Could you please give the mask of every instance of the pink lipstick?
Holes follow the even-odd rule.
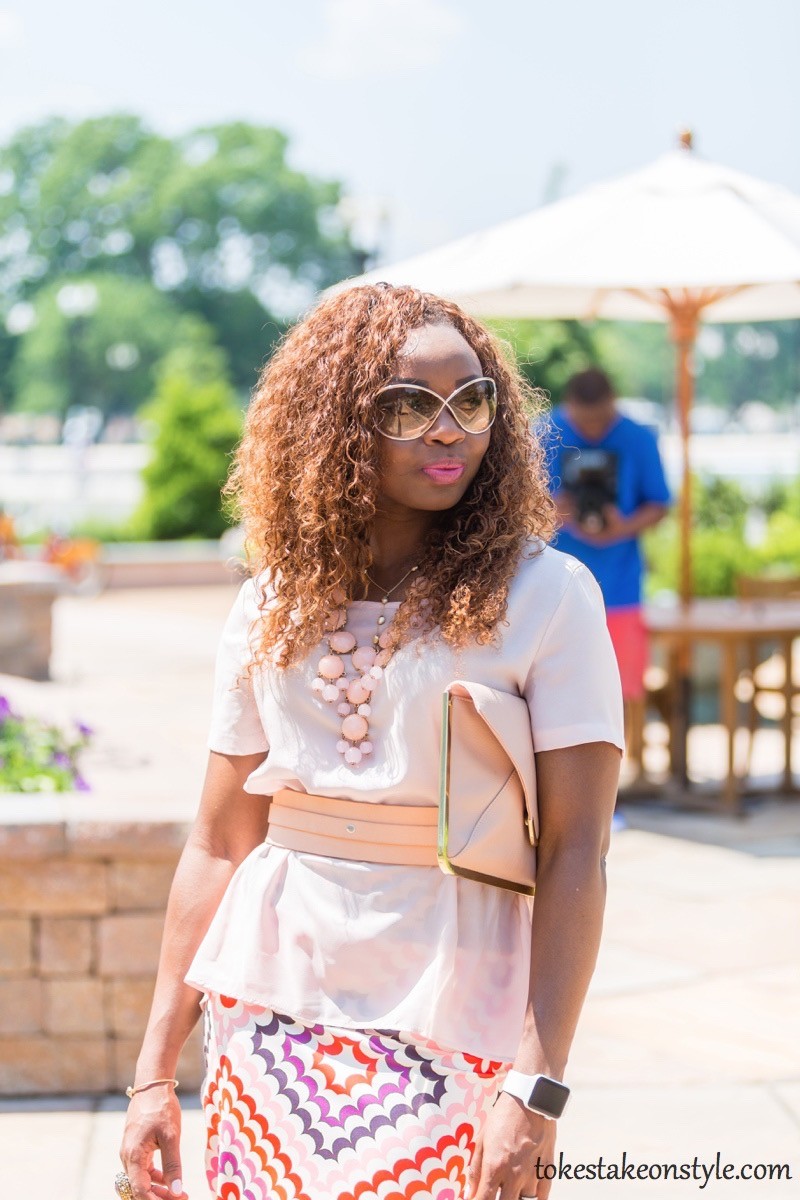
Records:
[[[433,483],[443,485],[452,484],[458,480],[464,472],[466,464],[462,460],[454,459],[443,459],[427,465],[421,469]]]

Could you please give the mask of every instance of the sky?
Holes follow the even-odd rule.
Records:
[[[795,0],[581,0],[260,0],[144,0],[122,5],[103,0],[0,0],[0,140],[24,124],[55,114],[75,118],[117,111],[138,112],[157,130],[173,135],[204,124],[239,118],[280,127],[289,135],[292,165],[343,183],[362,239],[384,263],[528,211],[545,201],[642,166],[673,146],[680,127],[692,127],[698,153],[800,192],[800,73],[795,69],[800,38],[800,4]]]

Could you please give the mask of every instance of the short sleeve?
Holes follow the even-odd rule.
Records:
[[[671,497],[657,441],[649,429],[641,428],[637,455],[638,471],[638,504],[646,503],[669,504]]]
[[[599,741],[608,742],[625,751],[621,685],[618,666],[606,624],[604,604],[599,587],[588,568],[574,560],[569,582],[545,630],[522,690],[530,708],[534,750],[542,751]]]
[[[225,624],[217,653],[210,732],[208,740],[209,749],[223,754],[242,755],[265,752],[269,749],[247,668],[251,658],[251,627],[258,614],[253,580],[248,580],[242,585]]]

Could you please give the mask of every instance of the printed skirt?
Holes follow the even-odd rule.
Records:
[[[202,1095],[207,1130],[206,1175],[214,1200],[459,1200],[467,1194],[466,1175],[474,1148],[508,1064],[456,1052],[408,1034],[375,1030],[344,1031],[300,1023],[292,1017],[209,992],[204,1005],[206,1075]]]

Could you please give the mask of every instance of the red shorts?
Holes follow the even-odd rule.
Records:
[[[607,610],[607,624],[619,666],[623,697],[627,700],[641,699],[644,694],[644,675],[648,660],[648,641],[641,608],[637,606]]]

